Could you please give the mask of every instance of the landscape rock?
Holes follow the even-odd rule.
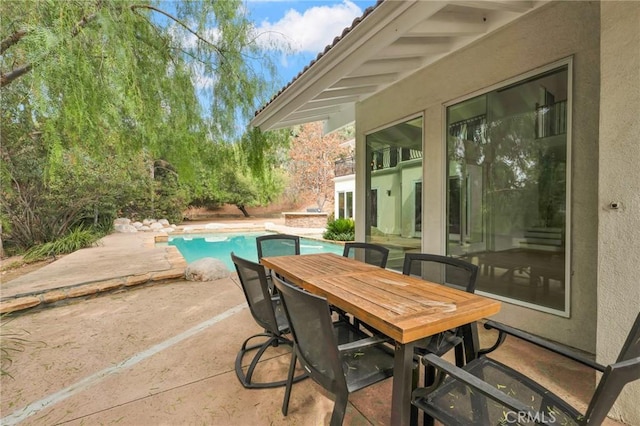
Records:
[[[114,227],[115,232],[124,233],[133,233],[138,232],[138,228],[137,230],[134,226],[127,224],[115,224]]]
[[[166,232],[168,233],[176,231],[176,225],[171,225],[167,219],[162,219],[158,220],[154,219],[144,219],[142,222],[138,221],[133,222],[127,218],[118,218],[114,220],[114,228],[115,232],[134,232],[138,231],[147,232],[151,231],[156,232]]]
[[[193,262],[188,265],[185,272],[185,278],[190,281],[211,281],[228,277],[230,273],[223,261],[215,258],[207,257]]]

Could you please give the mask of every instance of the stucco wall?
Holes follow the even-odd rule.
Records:
[[[381,93],[358,104],[356,108],[357,160],[357,192],[359,212],[355,223],[364,225],[364,136],[374,130],[420,112],[425,115],[424,175],[424,198],[423,251],[444,253],[444,137],[444,104],[558,60],[573,56],[572,177],[572,248],[571,315],[569,319],[504,303],[501,313],[495,318],[545,337],[594,353],[596,325],[597,229],[598,218],[597,197],[599,91],[600,77],[599,67],[600,55],[599,46],[600,4],[591,2],[554,2],[533,12],[456,53],[416,73]],[[357,228],[358,236],[364,235],[364,228]]]
[[[601,4],[602,23],[601,44],[601,99],[599,165],[599,189],[598,294],[597,361],[606,364],[614,362],[627,333],[640,308],[640,284],[638,279],[640,252],[640,173],[638,169],[640,162],[640,2],[607,2]],[[640,425],[640,382],[627,386],[611,413],[629,424]],[[620,203],[620,209],[609,209],[611,201]]]

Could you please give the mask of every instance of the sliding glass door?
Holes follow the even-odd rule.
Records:
[[[366,136],[366,153],[368,164],[366,175],[366,240],[386,246],[391,250],[387,267],[401,271],[405,251],[419,251],[421,246],[422,222],[422,150],[423,118],[419,117],[386,128]]]
[[[525,304],[562,312],[567,312],[566,288],[567,216],[568,142],[567,138],[568,66],[564,66],[447,107],[447,251],[449,255],[466,258],[482,267],[477,289]]]

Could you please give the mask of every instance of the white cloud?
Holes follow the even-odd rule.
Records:
[[[295,53],[317,53],[323,50],[327,45],[332,44],[334,38],[342,33],[343,29],[350,26],[355,18],[362,15],[362,10],[355,4],[348,0],[344,0],[343,3],[331,5],[312,7],[301,13],[293,9],[288,10],[282,19],[273,23],[266,20],[257,25],[257,30],[260,35],[257,40],[266,48],[271,43],[286,46]]]

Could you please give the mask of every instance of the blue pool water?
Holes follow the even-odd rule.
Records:
[[[256,237],[269,234],[263,233],[218,233],[169,236],[168,245],[176,246],[185,259],[189,263],[205,257],[217,258],[223,261],[231,271],[235,269],[230,257],[232,251],[238,256],[257,262]],[[300,238],[301,254],[307,254],[329,252],[342,255],[344,246],[310,239]]]

